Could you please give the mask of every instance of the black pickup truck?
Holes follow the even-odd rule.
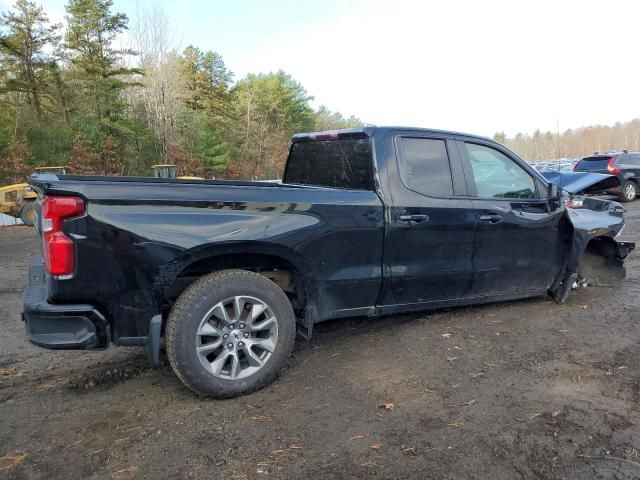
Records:
[[[145,346],[152,362],[157,363],[162,336],[172,369],[189,388],[199,393],[222,398],[250,392],[271,383],[290,354],[297,331],[308,339],[316,322],[339,317],[372,316],[547,295],[561,303],[575,285],[615,283],[625,276],[623,261],[634,244],[616,239],[623,227],[623,208],[615,202],[575,195],[612,188],[620,182],[613,176],[588,173],[553,173],[549,181],[508,149],[486,138],[444,131],[386,127],[370,127],[294,135],[282,183],[38,175],[28,181],[38,193],[36,228],[42,237],[43,257],[32,257],[23,315],[29,340],[42,347],[65,349],[103,349],[112,344]]]

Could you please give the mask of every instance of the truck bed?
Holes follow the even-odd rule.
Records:
[[[77,270],[72,279],[48,282],[48,300],[53,303],[87,303],[93,305],[112,322],[120,337],[137,337],[145,331],[151,317],[170,305],[194,274],[217,255],[232,255],[237,251],[240,264],[250,258],[284,258],[292,270],[308,278],[309,291],[303,295],[325,298],[321,312],[317,310],[308,318],[320,319],[351,315],[361,309],[363,313],[375,303],[382,281],[382,250],[384,230],[383,204],[375,191],[356,190],[262,182],[162,179],[141,177],[49,176],[31,177],[29,182],[40,195],[78,195],[85,199],[86,214],[65,221],[65,230],[76,242]]]

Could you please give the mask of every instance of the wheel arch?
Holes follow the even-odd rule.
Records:
[[[308,262],[291,248],[262,242],[251,241],[226,244],[214,244],[204,245],[187,251],[161,268],[154,284],[154,291],[160,311],[168,311],[179,295],[194,281],[202,276],[213,272],[232,268],[254,271],[263,275],[271,280],[284,290],[292,303],[302,335],[310,336],[317,310],[317,285]]]
[[[619,244],[611,236],[597,236],[590,239],[585,246],[578,265],[578,275],[580,279],[590,285],[599,286],[618,286],[626,275],[626,270],[624,266],[624,256],[621,256]]]

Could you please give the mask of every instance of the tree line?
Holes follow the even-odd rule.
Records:
[[[526,160],[531,161],[582,157],[597,152],[626,149],[640,151],[640,119],[635,119],[627,122],[617,122],[613,126],[597,125],[567,130],[562,133],[542,132],[537,130],[532,134],[519,133],[512,137],[507,136],[502,132],[498,132],[493,136],[494,140],[501,142],[519,154]]]
[[[138,13],[132,21],[123,13],[113,12],[113,0],[67,0],[65,25],[52,23],[42,7],[30,0],[17,0],[11,8],[0,15],[0,184],[20,181],[36,167],[64,165],[73,174],[150,175],[152,164],[168,163],[177,165],[178,174],[222,178],[275,178],[281,175],[291,135],[296,132],[360,126],[362,121],[354,117],[347,118],[322,106],[315,110],[311,105],[312,98],[300,83],[283,71],[249,74],[237,81],[219,53],[200,49],[192,45],[177,50],[172,39],[172,25],[159,5]],[[640,150],[640,119],[611,126],[593,126],[556,133],[538,131],[509,137],[501,131],[493,136],[530,161],[564,157],[576,157],[599,151],[624,148]]]
[[[51,22],[42,6],[28,0],[17,0],[11,8],[0,16],[0,183],[22,180],[36,166],[65,165],[72,174],[151,175],[151,165],[161,163],[176,164],[179,175],[199,175],[211,178],[275,178],[281,174],[291,135],[295,132],[349,127],[363,125],[357,117],[347,118],[322,106],[315,111],[310,103],[313,99],[301,84],[284,71],[250,74],[236,81],[219,53],[191,45],[179,50],[172,44],[170,20],[158,5],[137,15],[132,21],[123,13],[113,12],[113,0],[68,0],[64,25]],[[130,45],[122,45],[123,37]]]

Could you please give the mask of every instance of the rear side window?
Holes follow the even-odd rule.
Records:
[[[291,148],[283,181],[289,183],[313,185],[339,188],[373,190],[372,152],[370,140],[366,139],[348,139],[321,141],[313,141],[294,143]]]
[[[445,141],[436,139],[399,137],[397,141],[401,175],[404,183],[409,188],[419,193],[431,196],[453,196],[452,175]]]
[[[626,155],[619,157],[617,161],[614,163],[621,165],[626,165],[635,166],[640,165],[640,156],[638,155],[630,154],[632,155]]]

